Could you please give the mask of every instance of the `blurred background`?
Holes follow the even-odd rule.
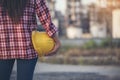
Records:
[[[119,65],[120,63],[120,0],[47,0],[47,4],[49,8],[52,18],[53,23],[54,23],[59,30],[58,35],[60,38],[62,45],[62,46],[58,54],[52,57],[47,57],[44,61],[49,63],[66,64],[86,64],[105,65]],[[38,21],[38,26],[41,26],[39,19]]]
[[[48,57],[40,58],[39,59],[36,68],[35,73],[34,80],[120,80],[120,67],[119,69],[120,61],[120,0],[46,0],[51,14],[53,23],[54,23],[59,30],[58,35],[62,44],[62,45],[59,51],[56,55]],[[37,17],[38,25],[40,28],[41,26],[40,21],[39,21]],[[13,71],[13,73],[14,74],[12,77],[16,76]]]

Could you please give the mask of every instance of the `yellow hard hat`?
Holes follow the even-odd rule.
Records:
[[[44,32],[36,31],[32,31],[32,41],[34,48],[38,54],[39,57],[40,55],[40,57],[45,55],[49,53],[54,47],[55,43],[53,39],[46,34],[48,33]]]

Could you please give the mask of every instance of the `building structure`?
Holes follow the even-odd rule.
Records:
[[[80,38],[83,36],[80,34],[88,33],[89,31],[89,19],[88,12],[87,8],[82,5],[81,0],[68,0],[66,1],[67,5],[66,3],[67,7],[66,13],[67,17],[67,21],[66,25],[67,23],[66,27],[67,25],[66,32],[68,37],[69,39],[70,37],[68,35],[69,34],[74,35],[74,37],[79,35],[80,36],[76,38]],[[74,32],[70,33],[70,30],[73,29],[74,26]]]
[[[114,39],[119,38],[120,38],[120,9],[117,9],[113,10],[113,14],[112,12],[113,17],[111,18],[113,18],[112,23],[112,34],[113,38],[116,38]]]

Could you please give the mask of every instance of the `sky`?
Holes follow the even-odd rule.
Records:
[[[84,4],[88,4],[94,2],[96,2],[96,0],[82,0],[83,5]]]
[[[58,10],[62,12],[64,14],[65,14],[66,6],[66,0],[56,0],[56,10]],[[87,4],[92,3],[90,2],[95,2],[97,0],[82,0],[82,3],[86,5]]]
[[[65,14],[66,6],[66,0],[56,0],[56,10],[58,10],[62,12],[64,14]]]

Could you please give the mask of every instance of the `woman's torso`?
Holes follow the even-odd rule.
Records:
[[[36,17],[35,10],[35,6],[34,2],[35,2],[34,0],[30,0],[30,1],[27,5],[24,11],[24,15],[22,16],[20,21],[19,24],[15,25],[17,24],[12,24],[12,21],[11,20],[4,10],[3,11],[1,5],[0,8],[0,59],[13,59],[18,58],[25,59],[29,59],[37,57],[37,55],[32,45],[31,38],[31,31],[36,27],[37,27]]]

